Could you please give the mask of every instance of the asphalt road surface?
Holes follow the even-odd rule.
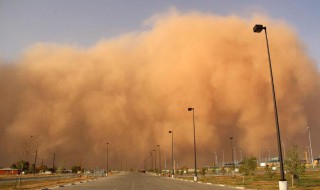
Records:
[[[215,185],[204,184],[179,180],[147,174],[139,173],[128,172],[128,173],[121,174],[114,176],[109,177],[87,183],[78,184],[76,185],[68,186],[61,188],[64,190],[89,190],[87,189],[94,190],[134,190],[232,190],[236,189],[234,188],[226,187],[222,187]]]

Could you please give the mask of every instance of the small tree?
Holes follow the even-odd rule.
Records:
[[[254,157],[249,157],[251,158],[246,158],[240,163],[240,167],[239,170],[240,174],[244,175],[245,176],[254,176],[256,172],[257,166],[257,159]]]
[[[22,160],[14,164],[12,164],[11,168],[16,169],[18,169],[22,172],[28,172],[29,170],[29,162],[24,160]]]
[[[225,167],[223,167],[221,168],[221,172],[224,176],[226,174],[226,170]]]
[[[81,171],[81,167],[79,166],[72,166],[71,171],[72,169],[72,173],[78,173],[78,171]]]
[[[273,165],[269,166],[270,165],[266,165],[265,170],[264,168],[265,172],[265,176],[267,176],[270,180],[274,177],[275,173],[272,169]]]
[[[38,169],[41,171],[39,172],[43,172],[47,170],[49,168],[45,165],[41,165]]]
[[[29,173],[35,173],[33,174],[38,173],[40,172],[38,171],[40,171],[38,167],[35,167],[35,164],[32,164],[29,169]]]
[[[200,171],[201,176],[202,174],[204,177],[207,171],[207,168],[203,167]]]
[[[303,164],[300,158],[299,153],[298,146],[294,144],[293,144],[292,148],[288,150],[286,154],[285,167],[286,171],[291,174],[292,184],[293,187],[295,180],[299,181],[300,176],[305,172],[305,164]]]

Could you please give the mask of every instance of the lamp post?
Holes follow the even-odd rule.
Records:
[[[237,155],[237,151],[235,146],[234,145],[233,150],[234,154],[235,166],[239,165],[238,164]]]
[[[224,158],[224,150],[221,150],[221,151],[223,155],[222,158],[223,156],[222,161],[222,167],[226,166],[225,165]]]
[[[148,160],[152,157],[149,155],[148,158]],[[152,162],[150,165],[152,169]],[[149,171],[152,171],[150,168]]]
[[[155,171],[157,174],[157,166],[156,161],[157,157],[156,154],[156,150],[153,150],[153,151],[155,154],[154,159],[155,157]]]
[[[52,175],[55,171],[55,168],[54,170],[55,166],[55,160],[56,156],[54,152],[53,158],[53,162],[52,171]]]
[[[108,177],[109,168],[108,167],[108,148],[109,142],[107,142],[107,173],[106,173]]]
[[[197,172],[197,168],[196,153],[196,140],[195,129],[195,125],[194,112],[194,108],[188,108],[188,111],[192,111],[193,113],[193,121],[194,137],[194,154],[195,160],[194,158],[195,164],[195,168],[194,175],[195,173],[194,180],[194,181],[198,181]]]
[[[159,150],[159,172],[161,175],[162,170],[161,169],[161,156],[160,145],[157,145],[157,146]]]
[[[168,132],[172,134],[172,178],[174,178],[174,155],[173,142],[174,142],[173,139],[173,131],[170,131]]]
[[[122,168],[122,158],[123,158],[121,154],[121,164],[120,171],[122,172],[123,171]]]
[[[215,153],[215,166],[219,165],[218,164],[217,159],[217,152],[213,152]]]
[[[268,160],[268,164],[270,162],[271,158],[270,159],[270,154],[271,150],[268,150],[268,154],[269,152],[268,157],[269,155]]]
[[[311,159],[310,163],[313,165],[313,154],[312,149],[311,138],[310,131],[310,127],[307,127],[308,134],[309,138],[310,152],[310,158],[311,156],[310,160]]]
[[[151,160],[152,171],[154,172],[153,161],[153,154],[154,153],[150,152]]]
[[[36,148],[35,154],[35,158],[34,165],[33,169],[34,169],[33,173],[35,176],[36,172],[36,168],[37,156],[37,150]]]
[[[253,29],[253,31],[256,33],[260,33],[263,29],[265,32],[266,42],[267,46],[268,58],[269,64],[270,74],[272,89],[273,98],[274,108],[275,120],[277,135],[278,151],[280,164],[280,168],[281,178],[279,182],[279,189],[282,190],[287,190],[287,182],[285,178],[284,171],[283,161],[282,152],[281,138],[280,131],[278,116],[277,106],[275,90],[274,83],[272,68],[270,52],[269,48],[269,44],[267,34],[267,30],[266,26],[260,25],[261,24],[256,24]]]
[[[233,140],[232,142],[233,138],[233,137],[228,138],[230,139],[231,143],[232,157],[232,164],[234,164],[234,160],[233,147]]]

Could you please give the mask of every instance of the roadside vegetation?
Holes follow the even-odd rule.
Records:
[[[200,181],[205,183],[222,184],[230,186],[237,186],[244,187],[250,189],[262,189],[271,190],[278,189],[278,182],[280,178],[279,170],[277,172],[272,168],[276,167],[276,164],[270,163],[264,167],[257,167],[257,160],[254,156],[249,158],[244,158],[237,168],[232,167],[226,168],[217,168],[216,172],[212,171],[210,172],[206,172],[209,170],[201,169],[199,173],[201,174],[199,180]],[[320,189],[320,169],[318,165],[318,167],[308,171],[306,171],[306,166],[301,160],[299,152],[297,145],[294,145],[286,152],[285,169],[286,172],[285,177],[288,183],[288,189],[292,189],[311,190]],[[188,178],[189,180],[193,180],[192,174],[187,176],[178,176],[176,177]],[[234,172],[236,168],[237,172]],[[308,167],[312,168],[311,166]]]

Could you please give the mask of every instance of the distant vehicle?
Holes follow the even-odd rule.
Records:
[[[144,173],[146,173],[146,170],[139,170],[139,172]]]
[[[52,171],[45,171],[41,174],[50,175],[52,174]]]

